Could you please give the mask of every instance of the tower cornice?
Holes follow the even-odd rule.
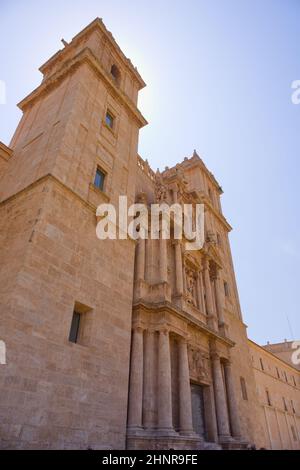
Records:
[[[127,58],[115,40],[111,32],[108,31],[101,18],[97,18],[93,21],[74,37],[70,43],[65,45],[65,48],[60,50],[56,53],[38,69],[44,74],[47,73],[49,69],[55,65],[58,61],[63,60],[65,53],[71,49],[69,48],[74,48],[86,37],[96,30],[100,32],[104,35],[106,39],[126,68],[128,68],[135,79],[139,85],[139,89],[143,89],[146,85],[138,71],[136,67],[132,63],[129,58]]]
[[[56,87],[66,78],[66,76],[73,72],[85,63],[89,65],[94,72],[103,80],[112,94],[131,114],[137,122],[140,128],[146,125],[147,122],[135,105],[129,99],[125,93],[123,92],[115,85],[102,66],[100,62],[93,53],[90,48],[87,47],[75,56],[63,63],[60,69],[48,78],[43,81],[39,87],[38,87],[18,104],[18,106],[23,112],[29,106],[31,105],[47,92]]]

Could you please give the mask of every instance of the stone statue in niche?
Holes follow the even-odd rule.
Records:
[[[195,274],[192,270],[188,269],[186,269],[186,298],[187,302],[195,306],[196,306],[195,291],[195,282],[196,284]]]
[[[208,360],[204,353],[201,350],[190,347],[189,348],[188,355],[189,361],[190,375],[195,379],[200,381],[203,380],[208,380],[210,375],[209,372],[209,365]]]
[[[157,170],[155,177],[155,197],[156,203],[168,202],[167,201],[168,191],[166,186],[163,182],[163,179],[161,173],[158,171]]]

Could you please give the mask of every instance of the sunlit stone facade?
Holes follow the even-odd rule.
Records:
[[[248,444],[260,447],[299,447],[299,372],[248,340],[241,313],[228,236],[231,228],[222,213],[220,199],[222,189],[196,152],[174,167],[156,173],[138,154],[138,130],[147,123],[137,108],[138,91],[145,85],[137,70],[124,55],[101,21],[97,19],[40,68],[43,78],[42,84],[19,104],[24,114],[9,147],[0,144],[0,300],[1,304],[0,337],[7,346],[7,365],[0,365],[0,436],[2,448],[189,449],[245,448]],[[121,240],[99,240],[96,236],[96,207],[109,201],[117,207],[119,195],[127,195],[128,203],[141,202],[149,206],[153,203],[205,204],[205,243],[201,250],[187,251],[184,239],[171,239]],[[269,363],[278,362],[293,372],[295,383],[280,393],[293,393],[293,410],[289,409],[286,427],[279,427],[275,436],[273,415],[266,418],[266,407],[256,388],[264,387],[265,375],[259,374],[251,356],[257,348],[267,354]],[[268,377],[271,393],[282,384]]]

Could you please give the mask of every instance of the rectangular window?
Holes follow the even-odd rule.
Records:
[[[246,384],[245,379],[242,377],[240,377],[240,382],[241,386],[242,396],[244,400],[248,400]]]
[[[103,191],[104,185],[105,175],[103,171],[99,168],[97,168],[94,183],[94,185],[98,188]]]
[[[285,381],[288,382],[287,375],[285,371],[284,372]]]
[[[297,441],[297,437],[296,432],[294,426],[291,426],[291,429],[294,441]]]
[[[276,366],[277,378],[280,379],[280,376],[278,368]]]
[[[264,371],[264,365],[262,360],[260,357],[260,363],[262,371]]]
[[[114,118],[111,113],[107,111],[105,121],[106,124],[109,128],[113,129],[114,123]]]
[[[70,330],[69,336],[69,340],[70,342],[77,343],[78,338],[79,334],[80,324],[81,318],[81,314],[75,311],[74,310],[73,315]]]
[[[273,406],[271,404],[271,400],[270,395],[268,390],[266,388],[266,395],[267,403],[269,406]]]
[[[291,400],[291,404],[292,412],[295,414],[296,413],[294,405],[293,400]]]
[[[296,383],[295,378],[296,377],[292,376],[294,385],[296,388]]]
[[[224,282],[224,288],[225,296],[228,297],[229,297],[229,287],[227,282],[225,280]]]
[[[286,411],[288,411],[286,401],[284,397],[282,398],[283,400],[283,404],[285,412]]]

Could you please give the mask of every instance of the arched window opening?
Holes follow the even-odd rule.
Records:
[[[121,76],[120,72],[118,68],[114,63],[111,68],[111,75],[116,84],[119,85],[120,83]]]

